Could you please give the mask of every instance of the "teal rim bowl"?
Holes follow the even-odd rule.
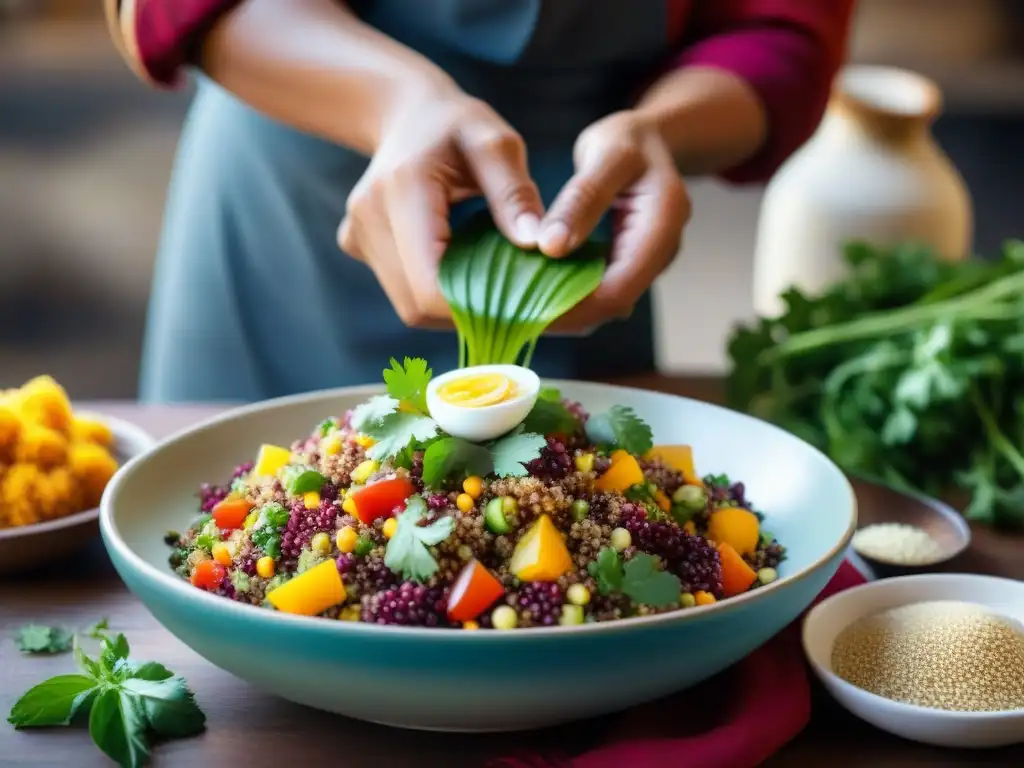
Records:
[[[162,538],[167,529],[183,529],[198,511],[195,493],[202,482],[215,482],[254,455],[261,442],[290,444],[327,416],[338,416],[381,390],[376,386],[346,388],[286,397],[234,409],[169,437],[125,465],[109,484],[101,506],[100,525],[105,544],[120,577],[167,629],[209,661],[263,689],[296,702],[366,720],[405,727],[453,731],[495,731],[539,727],[615,711],[689,687],[740,660],[798,617],[838,569],[856,525],[856,496],[847,478],[823,453],[773,425],[715,405],[645,390],[577,382],[549,382],[593,413],[617,404],[630,406],[653,427],[656,444],[691,444],[700,473],[726,473],[746,486],[747,495],[766,516],[765,525],[788,550],[777,581],[752,592],[709,605],[664,614],[576,626],[476,632],[366,624],[284,614],[225,599],[195,588],[171,572]]]

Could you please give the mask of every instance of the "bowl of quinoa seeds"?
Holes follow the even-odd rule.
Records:
[[[854,622],[837,636],[831,655],[832,670],[837,676],[866,691],[894,701],[948,711],[985,712],[1024,710],[1024,626],[975,603],[942,600],[916,603],[891,609],[864,617]]]
[[[198,516],[185,530],[167,532],[171,569],[198,589],[261,608],[302,615],[379,624],[470,630],[504,630],[601,622],[710,605],[776,581],[785,548],[765,531],[742,483],[723,475],[697,476],[688,445],[654,446],[651,429],[628,407],[592,415],[550,388],[518,428],[482,443],[445,432],[417,392],[425,392],[431,373],[424,361],[408,360],[387,372],[390,393],[322,422],[289,445],[252,445],[252,459],[229,476],[200,488]],[[473,392],[479,402],[493,393]],[[485,419],[489,405],[474,409]]]

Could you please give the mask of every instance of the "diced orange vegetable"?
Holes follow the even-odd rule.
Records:
[[[467,622],[476,618],[504,594],[504,589],[499,580],[478,561],[474,559],[464,566],[452,588],[447,609],[449,620],[461,622]]]
[[[760,533],[758,519],[751,511],[736,507],[724,507],[713,512],[709,517],[707,534],[709,538],[718,543],[729,543],[740,555],[752,555],[756,550]]]
[[[741,594],[749,590],[757,578],[757,574],[731,545],[725,542],[719,542],[718,547],[721,564],[721,573],[723,592],[726,597],[730,597]]]
[[[190,579],[191,583],[195,586],[203,589],[212,590],[217,588],[222,583],[226,573],[225,568],[212,560],[203,560],[194,566]]]
[[[309,616],[317,615],[329,608],[345,601],[346,591],[336,564],[332,558],[295,577],[268,593],[265,598],[278,610],[283,612]]]
[[[655,492],[654,497],[656,504],[663,512],[671,512],[671,501],[664,492],[663,493],[660,489]]]
[[[644,458],[651,459],[659,459],[668,466],[682,473],[686,483],[696,485],[703,485],[702,479],[696,472],[693,459],[692,447],[688,445],[668,445],[654,447]]]
[[[711,593],[704,591],[697,591],[694,595],[696,604],[700,606],[713,604],[717,602],[715,597]]]
[[[353,502],[358,519],[365,524],[370,524],[375,520],[381,517],[391,516],[396,508],[404,508],[407,499],[414,494],[416,489],[409,478],[401,476],[376,482],[352,492],[346,497]]]
[[[246,499],[229,497],[215,505],[211,513],[214,522],[221,530],[234,530],[243,526],[246,518],[251,510],[251,506]]]
[[[645,478],[643,472],[635,458],[628,453],[617,451],[612,454],[612,462],[608,469],[595,482],[595,487],[597,491],[623,493],[631,487],[644,482]]]
[[[555,581],[573,568],[573,561],[562,536],[548,515],[541,515],[531,527],[520,539],[516,546],[509,563],[509,570],[522,581]]]
[[[230,566],[232,563],[232,555],[230,546],[225,542],[218,542],[213,545],[212,552],[213,559],[219,564],[225,566]]]

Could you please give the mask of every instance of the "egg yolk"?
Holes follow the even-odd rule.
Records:
[[[515,398],[518,394],[518,386],[510,378],[500,373],[487,373],[485,374],[472,374],[449,381],[438,388],[437,394],[442,401],[451,405],[468,408],[479,408],[498,404]]]

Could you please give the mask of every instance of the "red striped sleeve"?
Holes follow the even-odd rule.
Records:
[[[692,3],[686,29],[686,40],[676,62],[676,66],[711,66],[734,73],[749,83],[759,95],[768,116],[769,134],[765,145],[756,156],[723,174],[723,178],[738,183],[766,180],[797,149],[812,135],[824,113],[833,80],[845,57],[847,36],[855,0],[716,0]]]

